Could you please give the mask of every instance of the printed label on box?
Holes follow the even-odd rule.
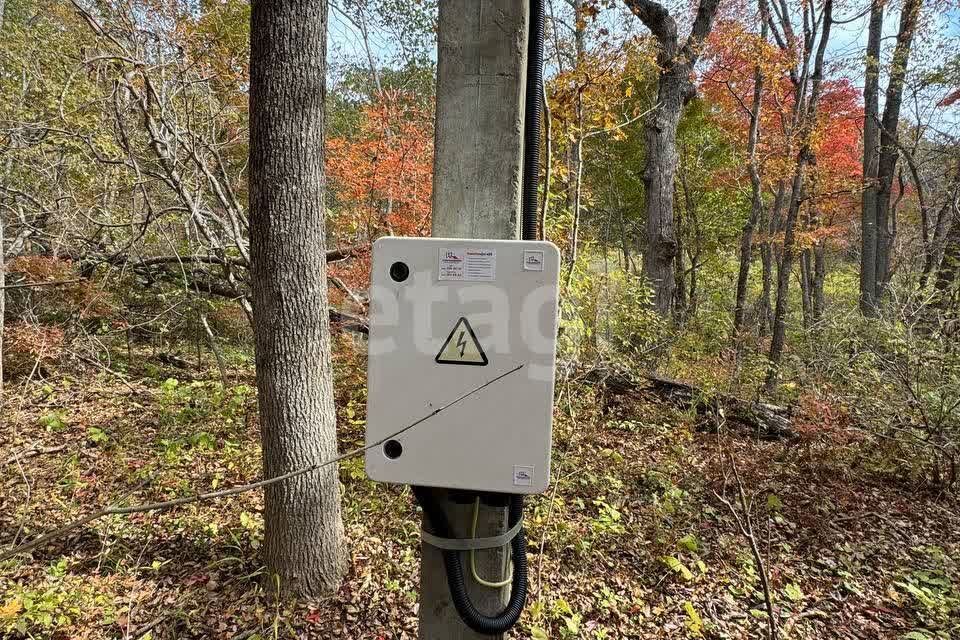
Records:
[[[544,252],[541,250],[525,250],[523,256],[523,270],[528,271],[533,271],[542,272],[544,269]]]
[[[515,465],[513,469],[513,482],[514,486],[532,486],[534,478],[534,466],[519,465]]]
[[[442,248],[439,253],[438,280],[443,281],[494,281],[496,274],[496,250],[489,248]]]

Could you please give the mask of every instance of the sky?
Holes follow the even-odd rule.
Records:
[[[960,9],[956,5],[951,10],[938,13],[926,12],[926,21],[916,39],[911,60],[911,68],[919,71],[932,69],[960,52]],[[827,50],[833,76],[846,76],[860,89],[863,85],[863,59],[867,36],[866,31],[868,15],[844,24],[836,24]],[[366,56],[360,31],[335,9],[330,10],[330,51],[332,60],[347,60],[366,64]],[[913,111],[919,111],[923,120],[933,122],[941,129],[960,130],[960,109],[937,107],[937,102],[950,91],[946,88],[939,88],[924,95],[921,101],[908,107]],[[379,64],[395,59],[400,49],[395,36],[389,29],[372,24],[369,31],[372,51]],[[605,27],[623,32],[643,32],[642,26],[632,16],[606,12],[602,17]],[[885,55],[888,60],[897,32],[900,12],[894,7],[885,17],[884,38]],[[848,20],[854,10],[837,9],[836,20]],[[566,4],[558,1],[555,5],[558,11]],[[428,55],[436,60],[435,48]],[[881,78],[881,92],[887,79]],[[865,6],[864,1],[855,4]],[[547,74],[552,70],[548,64]]]

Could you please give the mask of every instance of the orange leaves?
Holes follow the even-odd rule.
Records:
[[[705,59],[708,64],[701,86],[702,93],[712,105],[711,117],[726,134],[728,141],[746,155],[757,68],[763,76],[757,155],[765,191],[774,190],[777,183],[791,177],[804,130],[794,126],[795,88],[790,76],[794,56],[766,41],[741,21],[729,20],[718,25],[711,37]],[[814,208],[828,225],[849,219],[855,210],[852,200],[859,197],[861,177],[861,158],[860,134],[863,115],[859,90],[846,78],[824,80],[816,127],[810,133],[810,142],[817,161],[809,169],[807,195],[814,199]],[[747,164],[741,163],[735,181],[748,182]]]
[[[760,132],[757,150],[764,176],[771,183],[789,175],[793,165],[790,150],[794,142],[788,127],[793,103],[793,93],[789,78],[790,60],[781,50],[751,31],[741,22],[729,20],[718,25],[711,35],[704,58],[708,65],[700,88],[713,107],[712,118],[726,133],[731,143],[741,149],[746,150],[755,84],[755,74],[758,66],[763,78],[763,90],[760,108]]]
[[[331,236],[343,244],[368,244],[384,233],[407,236],[421,236],[429,234],[432,193],[433,147],[433,115],[431,106],[424,107],[415,97],[400,91],[382,91],[373,103],[361,107],[356,131],[327,141],[326,167],[332,194],[327,206],[332,210],[330,222]],[[369,267],[367,258],[351,260],[348,266],[338,265],[330,270],[341,277],[350,286],[366,286]]]
[[[29,283],[39,283],[71,279],[73,278],[72,265],[71,261],[55,257],[30,255],[16,257],[9,262],[6,269],[8,273],[21,274]]]
[[[797,231],[795,243],[798,250],[811,248],[827,240],[842,246],[846,244],[847,228],[840,225],[829,225],[806,230]]]
[[[27,375],[35,368],[55,362],[61,355],[63,351],[65,340],[64,330],[60,327],[47,325],[35,325],[24,322],[18,322],[4,326],[3,338],[6,369],[14,375]]]
[[[66,281],[63,286],[35,289],[33,294],[40,303],[52,311],[77,313],[82,320],[107,315],[111,312],[111,293],[91,280],[79,279],[74,269],[72,261],[58,257],[30,255],[24,255],[11,260],[7,266],[7,272],[21,276],[27,283],[38,284]]]
[[[363,107],[358,131],[349,137],[339,137],[328,140],[327,171],[341,211],[333,222],[340,230],[360,240],[373,240],[374,236],[388,228],[398,235],[423,235],[428,233],[432,186],[433,140],[432,114],[417,106],[412,97],[396,91],[380,93],[377,103]]]

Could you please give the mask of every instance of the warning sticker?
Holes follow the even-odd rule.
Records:
[[[496,250],[488,248],[441,248],[439,253],[438,280],[443,281],[494,281],[496,272]]]
[[[471,326],[465,317],[460,317],[435,358],[436,363],[447,364],[482,366],[488,365],[488,360]]]

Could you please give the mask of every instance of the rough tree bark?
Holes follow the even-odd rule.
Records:
[[[825,309],[825,299],[824,286],[826,275],[826,244],[825,240],[819,240],[814,247],[813,298],[813,319],[816,324],[823,320]]]
[[[812,322],[812,296],[813,264],[812,249],[806,248],[800,252],[800,273],[801,295],[802,319],[802,326],[804,330],[808,330]]]
[[[740,260],[735,298],[734,323],[734,334],[739,334],[744,324],[747,292],[752,256],[752,248],[755,229],[763,216],[762,186],[757,151],[764,79],[761,68],[758,63],[754,71],[754,87],[749,116],[749,130],[747,147],[748,163],[752,194],[750,215],[742,230],[740,246]],[[766,1],[760,1],[761,22],[761,39],[766,42],[767,34]]]
[[[776,257],[772,239],[779,229],[786,189],[784,180],[779,180],[777,188],[774,195],[773,203],[768,215],[766,207],[762,211],[762,222],[761,227],[766,235],[761,245],[762,283],[761,295],[757,305],[760,307],[758,320],[759,334],[763,338],[771,334],[774,322],[772,299],[774,264]]]
[[[800,145],[795,166],[787,215],[784,225],[784,236],[781,265],[778,272],[776,300],[769,357],[769,368],[765,383],[766,390],[771,393],[776,385],[786,337],[786,317],[789,298],[789,284],[794,262],[796,245],[796,228],[800,210],[805,198],[806,170],[816,160],[812,143],[812,135],[816,127],[818,110],[824,72],[824,59],[833,23],[833,0],[825,0],[820,21],[821,21],[820,38],[815,55],[813,72],[810,77],[810,94],[806,97],[806,80],[797,81],[795,122],[800,126]],[[813,44],[814,32],[805,33],[805,51],[809,52]],[[804,60],[810,60],[807,52]]]
[[[689,209],[688,201],[684,198],[684,206],[674,208],[674,221],[676,236],[675,275],[675,284],[674,319],[679,325],[684,322],[687,310],[687,295],[684,262],[685,239],[684,216],[684,211]],[[678,182],[683,186],[686,194],[685,164],[682,151],[681,152],[678,168],[679,176]]]
[[[875,298],[876,284],[876,260],[877,226],[876,214],[879,124],[879,70],[883,20],[884,0],[874,0],[871,6],[866,54],[866,66],[864,92],[863,167],[863,185],[861,219],[862,234],[860,274],[860,312],[866,316],[875,316],[877,311]]]
[[[960,274],[960,208],[956,194],[952,202],[953,212],[953,219],[952,224],[945,238],[943,255],[934,282],[934,301],[935,307],[944,313],[957,307],[957,298],[960,291],[958,284],[958,274]]]
[[[323,146],[327,0],[293,0],[286,2],[256,1],[252,4],[250,72],[250,227],[257,379],[265,477],[271,477],[333,457],[337,449],[332,382],[325,255]],[[336,590],[347,567],[337,470],[334,466],[322,471],[268,487],[265,492],[265,558],[270,574],[278,576],[283,593],[312,595]]]
[[[899,28],[890,71],[890,77],[886,91],[884,109],[880,127],[880,142],[877,166],[875,279],[874,303],[879,304],[887,289],[890,279],[890,260],[894,237],[891,227],[891,198],[899,155],[898,130],[903,91],[907,67],[922,0],[906,0],[901,11]]]
[[[646,201],[646,245],[644,253],[644,271],[653,288],[653,305],[661,317],[669,317],[675,294],[675,274],[674,263],[677,251],[673,209],[674,199],[674,182],[678,160],[676,145],[677,126],[684,106],[695,96],[695,88],[691,79],[704,40],[710,33],[719,0],[700,0],[691,32],[686,41],[681,45],[676,21],[662,5],[652,0],[625,0],[626,4],[651,32],[659,44],[658,63],[659,69],[657,104],[647,125],[645,135],[647,158],[643,181]]]

